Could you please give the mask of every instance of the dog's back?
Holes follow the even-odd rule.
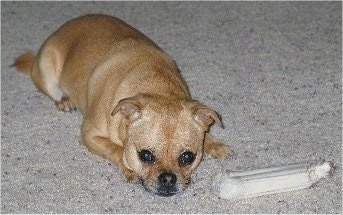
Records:
[[[110,74],[93,74],[99,66],[107,65],[106,61],[110,62],[113,69],[120,68],[120,61],[123,60],[125,55],[130,57],[130,62],[125,62],[124,64],[132,65],[147,52],[153,52],[163,60],[157,64],[174,64],[171,58],[166,54],[153,42],[143,34],[134,28],[117,18],[105,15],[92,14],[76,18],[64,24],[51,35],[44,43],[35,57],[31,52],[24,54],[17,58],[13,65],[19,70],[25,73],[30,73],[33,81],[38,88],[44,93],[53,99],[61,110],[69,110],[74,106],[80,109],[84,114],[87,104],[88,100],[86,96],[89,86],[90,78],[102,78],[98,76]],[[173,70],[177,70],[176,65],[171,65],[174,66]],[[116,76],[112,71],[111,77]],[[65,101],[70,99],[71,103]],[[91,82],[97,84],[96,81]]]

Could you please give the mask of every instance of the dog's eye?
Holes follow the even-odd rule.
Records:
[[[141,161],[148,163],[154,163],[155,161],[155,157],[151,151],[143,149],[144,150],[142,150],[138,153],[139,155],[139,159],[140,157]]]
[[[188,165],[192,163],[195,159],[195,154],[189,151],[186,151],[182,153],[179,158],[179,162],[180,166]]]

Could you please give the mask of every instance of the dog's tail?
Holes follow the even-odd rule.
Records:
[[[30,75],[30,74],[35,57],[35,55],[33,52],[29,51],[30,52],[26,52],[15,59],[14,63],[9,67],[15,67],[18,71],[28,75]]]

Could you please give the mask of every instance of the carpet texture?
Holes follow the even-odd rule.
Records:
[[[342,2],[1,2],[1,184],[1,213],[342,213],[342,208],[342,11]],[[167,198],[155,196],[146,192],[141,185],[126,183],[116,167],[90,153],[80,142],[80,126],[83,118],[80,113],[63,113],[56,110],[52,101],[37,91],[29,78],[9,67],[15,57],[27,50],[37,51],[44,40],[63,23],[75,17],[90,13],[103,13],[119,17],[146,34],[175,59],[194,97],[212,107],[221,114],[226,129],[214,126],[210,132],[227,143],[235,153],[234,158],[214,160],[205,158],[193,175],[191,185],[184,193]],[[211,189],[212,176],[224,170],[248,169],[300,162],[319,162],[323,160],[332,160],[337,168],[334,176],[320,181],[316,186],[310,189],[238,201],[220,199]]]

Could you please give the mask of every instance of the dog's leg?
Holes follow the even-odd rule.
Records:
[[[210,135],[211,134],[206,133],[204,143],[204,151],[207,156],[215,158],[224,157],[228,157],[232,155],[233,153],[228,146],[224,144]]]
[[[59,80],[62,72],[62,65],[63,63],[56,51],[51,50],[43,50],[36,58],[33,64],[31,73],[31,77],[34,83],[38,89],[55,101],[55,104],[59,110],[63,111],[67,111],[69,112],[75,110],[75,108],[71,103],[68,96],[63,92],[59,84]]]
[[[101,136],[99,131],[94,127],[90,125],[85,120],[82,127],[83,144],[88,148],[88,150],[92,153],[102,157],[113,163],[117,165],[123,173],[126,179],[131,182],[134,182],[138,180],[138,176],[131,170],[126,167],[123,162],[123,147],[114,143],[109,140],[111,139]]]

